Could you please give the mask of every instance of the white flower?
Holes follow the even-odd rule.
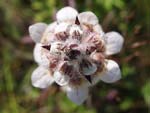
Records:
[[[41,88],[45,88],[52,84],[54,81],[50,71],[47,69],[41,66],[40,66],[33,71],[31,79],[32,81],[33,86]]]
[[[52,84],[54,81],[58,84],[64,88],[67,93],[68,98],[77,104],[81,104],[87,99],[88,95],[88,88],[93,85],[97,83],[99,80],[103,81],[107,83],[112,83],[118,81],[121,77],[121,73],[118,64],[114,61],[106,59],[108,55],[112,55],[117,53],[121,50],[124,40],[120,34],[116,32],[112,32],[104,33],[95,14],[89,11],[87,12],[79,13],[74,9],[70,7],[65,7],[60,10],[56,15],[57,20],[54,23],[47,25],[43,23],[39,23],[29,26],[29,32],[31,37],[36,44],[34,51],[34,60],[38,63],[39,67],[33,72],[32,77],[32,82],[33,86],[41,88],[45,88]]]

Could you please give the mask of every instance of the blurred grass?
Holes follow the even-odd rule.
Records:
[[[150,1],[148,0],[86,0],[83,1],[79,0],[30,0],[23,1],[17,0],[1,0],[0,3],[0,50],[0,97],[0,113],[55,113],[53,112],[62,113],[147,113],[150,105],[150,59],[149,61],[150,53],[150,12]],[[100,82],[94,87],[90,90],[91,97],[84,105],[78,106],[71,102],[56,84],[52,85],[49,89],[41,90],[35,88],[31,86],[30,77],[32,72],[36,66],[33,60],[32,54],[34,43],[30,39],[28,35],[28,26],[34,23],[42,21],[47,23],[51,23],[55,18],[55,12],[66,5],[74,6],[80,11],[84,11],[89,10],[93,11],[98,17],[101,24],[105,32],[115,30],[119,32],[124,35],[125,39],[124,47],[121,53],[117,55],[112,56],[111,58],[117,61],[120,65],[122,72],[123,79],[116,83],[111,85]]]

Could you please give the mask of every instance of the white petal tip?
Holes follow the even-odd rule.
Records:
[[[40,65],[44,66],[45,67],[49,67],[49,61],[47,57],[46,58],[46,54],[42,49],[42,45],[39,43],[37,43],[34,48],[33,56],[35,61]]]
[[[80,24],[84,23],[85,24],[89,24],[94,26],[94,25],[98,24],[98,20],[97,16],[92,12],[89,11],[81,13],[77,16],[79,17],[79,21],[82,23]]]
[[[31,78],[32,85],[35,87],[42,88],[46,88],[53,83],[54,80],[53,80],[52,76],[51,76],[49,71],[46,69],[40,66],[41,67],[36,68],[33,72]]]
[[[61,9],[57,12],[56,16],[57,20],[62,22],[63,21],[75,21],[75,19],[78,14],[78,13],[74,8],[70,7],[65,7]]]
[[[61,86],[64,86],[68,84],[69,82],[69,77],[66,75],[61,74],[60,72],[56,71],[53,76],[54,76],[54,79],[57,84]]]
[[[70,88],[67,88],[67,95],[69,99],[78,105],[81,105],[88,97],[88,88],[86,87],[72,88],[68,87]]]
[[[56,27],[54,33],[55,31],[55,34],[60,32],[64,32],[67,31],[68,26],[69,24],[63,22],[61,23],[57,26]]]
[[[44,32],[47,27],[47,24],[43,23],[37,23],[35,24],[34,24],[30,26],[29,27],[29,32],[30,36],[34,42],[38,43],[38,41],[39,43],[41,39]]]
[[[114,31],[110,32],[109,32],[105,34],[106,40],[106,55],[112,55],[117,53],[121,51],[123,45],[124,39],[121,34],[120,34],[116,32],[112,32]]]
[[[113,83],[121,79],[121,72],[119,66],[116,62],[112,60],[108,60],[107,64],[106,65],[106,69],[107,69],[105,73],[104,71],[104,74],[100,76],[100,79],[106,83]]]

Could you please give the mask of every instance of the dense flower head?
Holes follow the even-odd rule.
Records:
[[[111,83],[115,82],[121,78],[120,70],[118,64],[114,61],[106,59],[108,55],[111,55],[120,52],[123,44],[123,38],[120,34],[116,32],[112,32],[104,33],[95,14],[89,11],[81,13],[79,13],[74,9],[70,7],[65,7],[58,11],[56,15],[57,20],[54,22],[48,25],[44,23],[38,23],[34,24],[29,27],[29,32],[31,37],[36,44],[34,50],[34,57],[39,66],[33,73],[31,78],[33,86],[41,88],[45,88],[52,84],[55,81],[59,85],[63,87],[67,92],[67,96],[73,101],[78,104],[83,103],[88,96],[88,88],[96,83],[101,80],[107,83]]]

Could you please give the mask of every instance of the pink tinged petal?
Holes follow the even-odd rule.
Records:
[[[100,77],[101,80],[107,83],[113,83],[121,79],[121,74],[119,66],[116,62],[112,60],[108,60],[106,66],[106,70]]]
[[[78,15],[79,20],[81,24],[91,25],[95,26],[94,25],[98,24],[98,20],[97,16],[93,13],[89,11],[81,13]]]
[[[65,21],[68,22],[66,21],[70,22],[68,21],[75,22],[76,17],[78,14],[78,13],[74,8],[70,7],[65,7],[61,9],[57,12],[56,17],[58,21],[63,22],[61,21]]]
[[[54,75],[53,76],[55,81],[58,85],[63,86],[68,84],[70,79],[69,76],[65,75],[58,71],[54,72]]]
[[[43,23],[37,23],[35,24],[34,24],[30,26],[29,27],[29,32],[30,36],[34,42],[39,43],[40,42],[44,32],[47,27],[47,24]]]
[[[67,87],[67,95],[70,100],[79,105],[83,103],[88,97],[88,87],[84,87],[80,86],[82,87],[70,88],[72,87]]]
[[[40,65],[47,67],[49,66],[49,61],[46,55],[47,54],[42,52],[44,52],[44,49],[40,43],[39,43],[35,45],[34,52],[33,51],[34,60]],[[46,49],[45,51],[47,51]]]
[[[68,23],[63,22],[59,24],[58,24],[56,28],[55,29],[55,35],[57,40],[66,40],[67,39],[69,34],[68,35],[67,29],[69,25]]]
[[[49,32],[54,33],[54,29],[56,28],[57,24],[57,22],[52,22],[54,23],[49,24],[44,33],[44,34],[49,33]]]
[[[79,26],[75,25],[71,27],[69,33],[71,36],[80,36],[84,33],[83,32]]]
[[[106,40],[106,55],[110,55],[115,54],[121,51],[123,44],[124,40],[122,36],[118,33],[116,32],[109,32],[105,34]]]
[[[55,37],[54,33],[50,32],[46,33],[45,32],[41,40],[41,43],[46,45],[47,43],[47,45],[55,41],[56,39],[56,35]]]
[[[103,63],[104,62],[104,58],[105,58],[103,54],[98,52],[94,52],[89,56],[97,63]]]
[[[76,39],[76,40],[80,41],[80,40],[82,37],[83,31],[82,31],[80,26],[76,25],[72,25],[69,30],[69,35],[70,35],[72,39]]]
[[[45,44],[49,44],[55,40],[55,36],[54,32],[57,25],[57,24],[58,23],[54,22],[50,24],[49,24],[45,31],[41,40],[41,43]]]
[[[49,61],[50,59],[49,67],[50,69],[55,70],[55,69],[59,63],[60,57],[58,55],[50,54],[48,57]]]
[[[99,34],[101,39],[103,39],[104,34],[105,34],[102,28],[99,24],[95,25],[93,28],[94,32],[98,33]]]
[[[40,66],[34,70],[31,77],[32,85],[35,87],[42,88],[46,88],[54,82],[53,77],[51,75],[50,71],[47,69],[41,66]]]

